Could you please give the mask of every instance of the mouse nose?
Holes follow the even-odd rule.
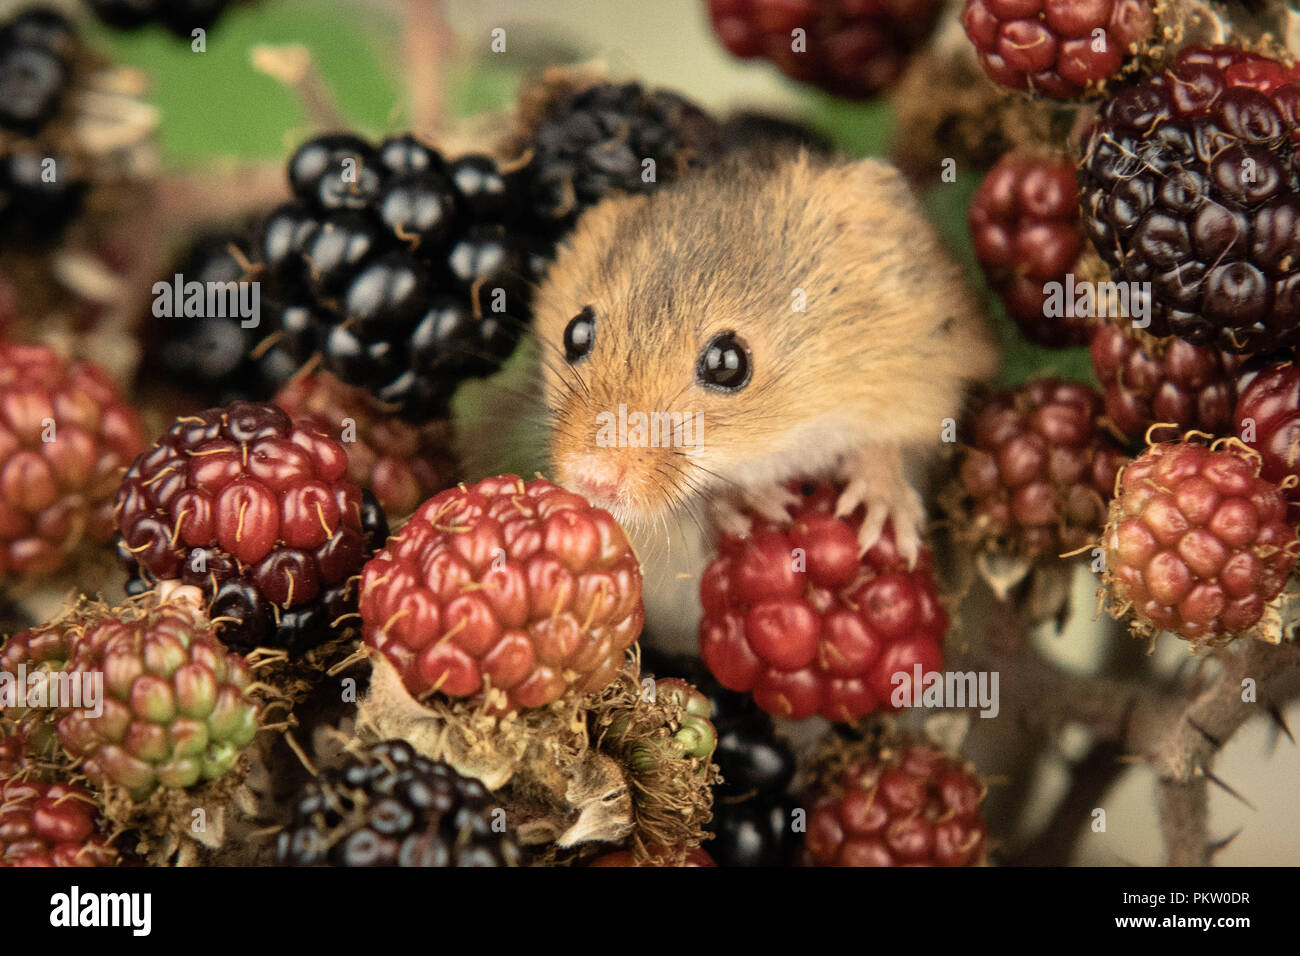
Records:
[[[572,489],[584,496],[595,501],[612,502],[618,497],[624,470],[611,462],[589,459],[585,459],[580,462],[576,462],[570,469]]]

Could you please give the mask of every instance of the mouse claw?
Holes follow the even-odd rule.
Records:
[[[787,523],[792,519],[787,507],[798,505],[802,499],[783,485],[770,485],[757,490],[748,491],[743,495],[746,506],[768,520],[780,524]]]
[[[745,537],[749,535],[752,524],[750,517],[746,515],[740,506],[728,497],[716,499],[712,506],[712,522],[719,536]]]
[[[860,506],[865,506],[866,513],[858,533],[859,553],[863,555],[880,541],[887,523],[891,525],[896,549],[907,560],[909,568],[914,568],[919,557],[921,546],[921,530],[925,521],[925,507],[920,497],[903,476],[900,457],[895,453],[876,456],[856,455],[847,463],[842,475],[848,482],[836,502],[835,515],[840,518],[850,515]]]

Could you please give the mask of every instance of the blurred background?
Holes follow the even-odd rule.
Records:
[[[159,158],[163,170],[200,174],[252,164],[281,164],[297,143],[320,130],[301,94],[256,65],[260,48],[291,43],[306,48],[323,94],[351,128],[373,137],[410,128],[411,77],[407,75],[410,3],[397,0],[258,0],[234,7],[208,35],[206,52],[198,53],[157,27],[129,33],[112,31],[82,16],[87,39],[115,63],[140,69],[148,81],[145,98],[160,109]],[[518,88],[551,64],[599,61],[613,78],[671,88],[722,114],[738,108],[767,110],[809,124],[851,155],[886,155],[894,138],[894,115],[888,102],[852,103],[797,85],[762,61],[741,62],[729,56],[710,30],[703,0],[426,0],[427,15],[441,25],[426,61],[439,98],[459,140],[495,126],[481,118],[509,112]],[[1224,865],[1300,863],[1300,750],[1262,716],[1245,725],[1218,758],[1216,770],[1250,805],[1212,787],[1210,834],[1216,840],[1241,832],[1217,860]],[[1088,832],[1077,843],[1075,862],[1090,865],[1159,864],[1162,854],[1149,768],[1134,760],[1096,802],[1106,813],[1106,832]],[[1008,837],[1012,808],[1025,834],[1045,823],[1068,778],[1067,767],[1088,749],[1087,733],[1069,731],[1056,742],[1057,754],[1043,759],[1028,793],[1008,793],[997,779],[1007,771],[1005,753],[980,748],[976,734],[970,756],[992,781],[993,834]],[[1036,636],[1045,654],[1080,674],[1144,651],[1106,620],[1093,621],[1095,578],[1081,571],[1074,582],[1074,618],[1062,633]],[[925,202],[976,283],[980,282],[966,231],[966,207],[980,174],[959,169],[956,182],[942,183],[936,168]],[[990,300],[1008,348],[1002,380],[1014,384],[1034,371],[1092,380],[1085,349],[1046,352],[1023,343]],[[471,444],[481,408],[491,404],[492,380],[458,396],[457,422]],[[511,466],[527,473],[542,466],[524,435],[482,467]],[[1185,644],[1166,638],[1156,647],[1155,666],[1166,675],[1189,665]],[[502,375],[508,383],[527,379],[526,353]],[[493,30],[505,30],[506,52],[492,52]],[[1300,726],[1299,703],[1285,714],[1291,726]],[[25,4],[0,0],[0,15]]]

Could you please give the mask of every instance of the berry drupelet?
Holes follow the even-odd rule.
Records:
[[[1079,174],[1085,229],[1116,280],[1150,284],[1150,333],[1157,336],[1175,334],[1192,343],[1257,354],[1300,343],[1300,169],[1295,152],[1300,141],[1300,70],[1260,55],[1225,46],[1183,48],[1167,71],[1120,89],[1106,103],[1088,139]]]
[[[239,402],[178,420],[154,447],[137,458],[118,492],[116,506],[122,559],[138,576],[141,590],[151,580],[179,579],[205,590],[224,643],[243,652],[261,644],[302,651],[331,637],[339,620],[356,612],[356,577],[369,554],[386,538],[387,530],[382,510],[347,477],[347,454],[339,443],[311,427],[294,423],[284,411],[267,404]]]
[[[329,865],[338,866],[489,867],[518,865],[521,855],[514,838],[494,825],[494,811],[501,805],[479,781],[462,776],[448,765],[419,755],[403,740],[390,740],[372,745],[337,769],[329,769],[304,787],[292,804],[293,822],[278,837],[277,857],[280,864],[295,866]]]

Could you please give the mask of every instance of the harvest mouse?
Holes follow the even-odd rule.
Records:
[[[607,200],[586,213],[558,254],[534,302],[535,328],[540,344],[554,478],[610,511],[630,532],[645,564],[653,564],[665,535],[712,510],[715,525],[730,534],[748,531],[742,505],[779,520],[792,496],[783,486],[794,477],[828,477],[847,483],[836,507],[842,515],[866,504],[859,545],[867,550],[890,518],[903,553],[914,558],[925,513],[921,500],[905,475],[905,457],[934,451],[947,418],[957,418],[967,386],[992,374],[998,359],[973,297],[900,173],[881,160],[839,161],[802,152],[742,154],[649,194]]]

